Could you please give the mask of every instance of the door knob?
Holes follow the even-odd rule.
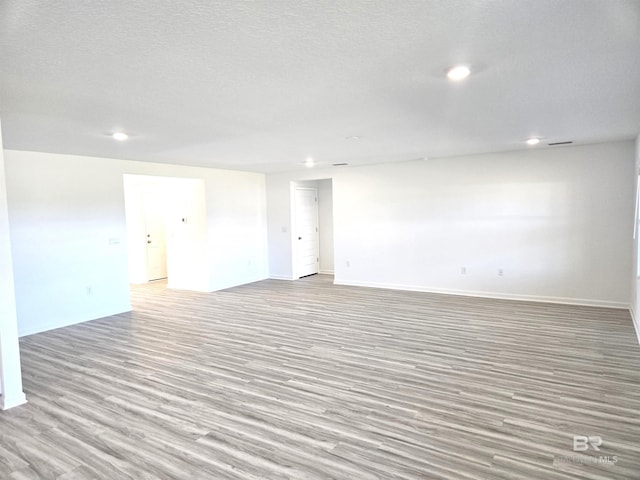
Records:
[[[150,244],[153,242],[151,240],[147,240],[147,243]]]
[[[302,238],[303,237],[298,237],[298,240],[301,240]]]

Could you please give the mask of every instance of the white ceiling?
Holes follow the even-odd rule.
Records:
[[[80,1],[0,0],[0,114],[5,148],[98,156],[268,172],[298,169],[309,155],[321,165],[343,162],[362,164],[525,148],[550,148],[547,142],[568,140],[584,143],[631,138],[640,133],[640,0],[181,0],[140,0]],[[445,68],[457,63],[470,64],[474,74],[462,83],[451,83],[444,78]],[[120,144],[107,135],[122,128],[132,137]],[[538,147],[526,147],[523,142],[529,136],[545,137]]]

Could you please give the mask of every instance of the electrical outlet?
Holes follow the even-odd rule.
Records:
[[[348,259],[345,263],[346,267],[349,268],[350,266],[350,262]]]
[[[504,272],[502,268],[498,269],[498,276],[504,276]]]
[[[92,287],[91,285],[87,285],[86,288],[86,295],[92,295]]]
[[[462,266],[460,270],[461,274],[462,275],[466,275],[467,273],[467,268],[466,266]]]

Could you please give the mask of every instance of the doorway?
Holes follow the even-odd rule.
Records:
[[[291,208],[292,258],[293,278],[299,278],[318,273],[332,275],[334,271],[333,236],[333,208],[332,179],[323,179],[319,180],[292,182],[291,187],[292,210]]]
[[[124,174],[125,210],[127,233],[127,246],[129,261],[129,283],[139,284],[166,278],[168,287],[192,290],[207,290],[208,284],[206,258],[206,211],[204,181],[200,179],[194,179]]]

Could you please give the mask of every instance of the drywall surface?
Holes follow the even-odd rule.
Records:
[[[273,278],[291,278],[290,241],[282,233],[289,224],[289,182],[333,177],[333,216],[336,283],[461,294],[628,307],[630,292],[633,192],[634,142],[615,142],[595,145],[540,149],[348,168],[267,175],[270,271]]]
[[[332,183],[331,179],[318,180],[318,194],[319,228],[320,271],[322,274],[334,274],[333,215],[333,200]]]
[[[207,258],[206,249],[206,197],[203,179],[195,179],[125,174],[124,180],[129,276],[130,283],[135,284],[146,283],[151,277],[148,268],[148,253],[149,243],[165,242],[164,255],[167,265],[167,280],[169,288],[208,291],[209,284],[207,263],[202,260]],[[151,240],[148,236],[149,220],[163,223],[164,238]]]
[[[267,271],[264,184],[264,175],[260,174],[100,158],[5,150],[9,215],[10,220],[19,332],[25,335],[126,311],[130,309],[123,175],[130,174],[202,179],[206,193],[206,246],[200,262],[206,268],[199,285],[202,290],[215,290],[266,278]]]
[[[6,186],[4,157],[2,147],[2,136],[0,127],[0,409],[7,409],[22,404],[26,401],[22,386],[21,368],[19,348],[13,266],[11,251],[10,227],[8,215],[8,207],[5,186]]]
[[[123,312],[130,309],[127,275],[127,258],[125,244],[124,202],[122,175],[117,165],[103,159],[22,152],[5,151],[8,194],[19,332],[24,335]]]
[[[636,138],[635,145],[635,173],[630,180],[634,185],[635,189],[635,219],[632,220],[635,222],[635,227],[632,248],[632,259],[631,292],[630,311],[632,315],[639,343],[640,343],[640,320],[639,316],[640,310],[640,282],[639,280],[640,274],[640,184],[640,135]]]

